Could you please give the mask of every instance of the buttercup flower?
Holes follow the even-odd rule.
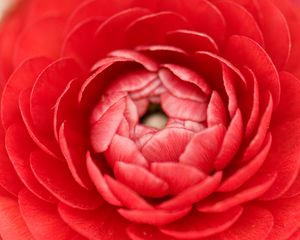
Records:
[[[62,239],[129,240],[210,240],[293,240],[300,239],[300,72],[300,12],[298,3],[284,0],[105,0],[25,0],[19,2],[6,16],[1,28],[0,45],[1,108],[0,179],[0,235],[3,240],[34,239],[41,240]],[[159,125],[152,124],[152,118],[160,118]]]

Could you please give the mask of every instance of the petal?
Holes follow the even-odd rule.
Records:
[[[33,240],[33,238],[26,225],[26,224],[23,219],[20,212],[19,207],[17,200],[12,198],[0,195],[0,217],[1,215],[0,227],[1,237],[5,240],[12,239]]]
[[[50,192],[61,201],[66,204],[75,208],[84,209],[95,209],[99,207],[104,201],[93,191],[88,191],[85,189],[80,187],[74,180],[65,163],[51,157],[40,151],[36,151],[31,154],[30,162],[33,172],[40,183]]]
[[[148,165],[147,161],[138,149],[135,143],[131,140],[129,138],[120,136],[121,135],[115,134],[117,135],[114,135],[111,143],[107,150],[104,153],[106,159],[111,166],[112,168],[117,162],[121,162],[135,164],[142,166],[147,167]]]
[[[161,227],[160,230],[165,234],[173,237],[177,239],[183,239],[187,240],[192,239],[197,239],[207,237],[224,231],[234,224],[239,218],[243,212],[243,208],[237,207],[222,213],[211,213],[207,214],[199,213],[196,211],[179,221],[166,226]]]
[[[197,206],[197,210],[201,212],[223,212],[234,207],[257,198],[269,189],[275,181],[277,174],[255,177],[249,181],[246,185],[234,192],[223,194],[222,193],[211,197],[211,198],[206,201],[200,202]]]
[[[219,170],[224,168],[232,159],[237,152],[242,142],[243,134],[243,127],[242,116],[240,110],[238,109],[235,114],[228,128],[226,133],[219,153],[214,163],[214,165],[215,169]]]
[[[133,224],[127,228],[127,233],[131,240],[145,240],[143,239],[152,240],[156,240],[160,239],[167,240],[174,240],[174,238],[167,236],[160,232],[157,228],[157,227],[149,225]]]
[[[131,221],[139,223],[143,223],[153,225],[158,225],[156,226],[167,224],[169,223],[177,220],[188,214],[188,212],[192,209],[190,208],[185,208],[187,209],[180,210],[168,211],[156,209],[150,210],[133,210],[119,209],[118,211],[122,216]]]
[[[98,209],[93,211],[75,209],[65,205],[60,204],[58,208],[59,213],[62,218],[72,229],[88,239],[95,240],[99,239],[108,240],[129,240],[126,234],[125,230],[127,226],[127,222],[121,217],[116,213],[115,209],[108,205],[104,205]]]
[[[179,98],[168,92],[161,94],[161,106],[163,110],[167,115],[168,117],[173,118],[184,120],[189,120],[199,122],[206,120],[207,103],[201,103],[191,100],[180,98]]]
[[[158,13],[150,14],[143,17],[139,18],[131,23],[126,30],[126,37],[129,45],[132,46],[144,45],[153,44],[163,44],[165,41],[165,36],[166,32],[183,28],[187,28],[187,22],[182,16],[172,12],[160,12]],[[159,24],[159,28],[155,27]],[[151,29],[151,31],[148,30]]]
[[[79,235],[71,229],[67,224],[63,222],[61,218],[58,214],[56,205],[49,204],[39,199],[27,190],[25,189],[19,193],[19,205],[21,213],[30,231],[35,239],[42,239],[49,240],[53,239],[53,233],[56,239],[72,239]]]
[[[15,49],[14,62],[16,66],[20,64],[25,59],[37,56],[44,56],[55,59],[55,58],[59,57],[61,43],[62,41],[64,25],[64,22],[62,18],[52,16],[52,17],[49,16],[36,22],[26,29],[20,36],[16,44]]]
[[[151,137],[143,146],[141,150],[142,153],[149,162],[176,162],[179,160],[179,156],[181,155],[190,139],[192,138],[193,134],[192,132],[184,129],[178,128],[167,128],[158,132]]]
[[[207,123],[208,127],[211,127],[216,125],[221,124],[224,126],[228,125],[227,124],[227,120],[226,111],[222,100],[219,94],[215,91],[214,90],[212,94],[207,109]]]
[[[36,149],[36,145],[32,141],[29,136],[24,126],[20,124],[14,124],[9,127],[6,133],[5,140],[5,144],[8,155],[17,173],[21,180],[27,188],[39,197],[46,201],[52,202],[56,202],[55,197],[46,190],[36,179],[31,170],[30,165],[29,158],[32,151]]]
[[[272,61],[266,52],[255,42],[247,37],[234,35],[229,38],[225,51],[225,56],[231,61],[238,66],[246,65],[252,69],[257,77],[258,82],[260,87],[260,91],[264,91],[267,89],[271,92],[274,102],[274,106],[277,106],[279,102],[280,90],[280,84],[278,74],[276,69]]]
[[[204,179],[205,178],[205,174],[192,166],[176,163],[171,162],[159,163],[156,162],[152,163],[150,169],[152,173],[161,179],[167,182],[169,189],[170,194],[171,194],[175,195],[192,186],[198,183]]]
[[[163,180],[157,177],[146,169],[142,167],[132,164],[121,162],[116,162],[114,167],[114,171],[116,178],[127,186],[131,188],[139,194],[148,197],[152,197],[156,198],[158,197],[162,197],[168,194],[169,187],[167,183]]]
[[[187,145],[183,153],[180,157],[180,162],[186,164],[190,165],[196,168],[205,173],[210,173],[213,167],[214,160],[218,153],[224,137],[226,130],[223,125],[217,125],[211,128],[207,128],[200,132],[195,134],[191,140]]]
[[[7,82],[4,89],[2,94],[1,107],[1,114],[2,122],[5,128],[6,128],[13,123],[15,123],[19,116],[19,111],[18,100],[20,92],[25,89],[31,87],[40,73],[44,68],[50,64],[50,60],[44,57],[35,58],[29,59],[21,64],[14,72],[10,77]]]
[[[75,78],[80,77],[81,71],[79,67],[74,60],[66,58],[64,59],[60,59],[54,62],[50,65],[40,74],[35,83],[32,89],[30,100],[30,110],[33,122],[37,129],[45,133],[49,133],[52,129],[48,126],[52,126],[53,118],[53,107],[55,104],[57,99],[61,94],[64,90],[67,85],[71,80]]]
[[[181,209],[190,206],[195,203],[205,198],[215,191],[221,182],[222,174],[221,172],[216,172],[213,176],[209,176],[199,183],[189,188],[188,188],[179,194],[169,200],[167,200],[161,204],[157,206],[160,209]]]

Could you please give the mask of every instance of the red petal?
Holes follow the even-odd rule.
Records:
[[[43,57],[37,58],[29,59],[19,66],[11,76],[7,82],[2,94],[1,107],[1,116],[4,127],[6,128],[13,123],[15,123],[19,116],[19,111],[18,100],[20,92],[25,89],[31,87],[36,79],[40,73],[46,66],[50,64],[50,60]]]
[[[94,121],[94,115],[98,114],[99,116],[96,121],[91,127],[90,137],[91,139],[91,144],[93,148],[96,152],[102,152],[106,150],[111,142],[124,116],[123,116],[125,109],[125,99],[124,97],[117,100],[117,102],[113,102],[112,105],[108,105],[107,102],[99,102],[94,111],[91,119]]]
[[[205,174],[195,168],[195,167],[187,165],[176,163],[171,162],[159,163],[154,163],[156,162],[152,163],[150,168],[151,172],[168,183],[169,189],[170,194],[171,194],[175,195],[192,186],[198,183],[204,179],[205,178]]]
[[[131,23],[126,30],[126,34],[127,40],[130,46],[146,45],[153,44],[163,44],[165,41],[165,34],[169,31],[185,28],[187,28],[187,23],[185,19],[180,15],[178,15],[172,12],[160,12],[158,13],[150,14],[143,17],[139,18]],[[159,28],[155,27],[159,25]],[[151,29],[151,31],[148,30]]]
[[[252,40],[248,38],[243,36],[239,36],[235,35],[230,37],[227,43],[225,51],[225,56],[231,61],[238,66],[249,66],[254,72],[257,77],[258,83],[262,92],[268,89],[271,93],[274,101],[274,106],[277,106],[279,102],[280,90],[280,84],[277,71],[272,61],[268,55],[263,49],[262,47]]]
[[[238,188],[253,176],[260,168],[264,162],[269,152],[271,146],[272,140],[272,138],[270,134],[266,137],[266,139],[265,144],[257,155],[243,166],[237,166],[235,171],[233,167],[229,170],[230,172],[228,173],[229,177],[228,178],[224,177],[225,179],[222,183],[218,190],[218,191],[223,192],[227,192],[235,190]]]
[[[224,231],[234,224],[238,220],[244,210],[240,207],[237,207],[222,213],[211,213],[207,214],[199,213],[195,211],[191,214],[179,221],[163,227],[160,230],[165,234],[173,237],[177,239],[183,239],[185,240],[202,238],[217,234]]]
[[[33,240],[33,238],[26,225],[22,217],[20,212],[19,207],[17,200],[9,197],[7,197],[0,195],[0,217],[1,215],[0,227],[1,237],[5,240],[17,239],[28,240]]]
[[[101,25],[97,31],[95,38],[95,42],[99,46],[97,50],[98,56],[104,56],[108,52],[113,50],[118,49],[126,48],[126,34],[125,36],[126,31],[125,29],[133,22],[142,17],[149,14],[149,10],[141,8],[130,8],[120,12],[116,14],[111,16]],[[120,1],[116,0],[119,4]],[[112,5],[112,3],[109,4]]]
[[[135,224],[131,224],[127,229],[127,233],[131,240],[174,240],[174,238],[167,236],[160,232],[156,226],[147,225]]]
[[[86,161],[88,171],[91,178],[91,179],[95,185],[97,190],[105,200],[109,203],[113,205],[119,206],[123,206],[120,202],[112,192],[104,178],[101,167],[99,163],[99,161],[104,161],[103,159],[99,160],[93,160],[89,152],[87,152]],[[97,163],[96,161],[98,161],[98,165]]]
[[[223,194],[222,193],[211,197],[212,198],[205,201],[199,203],[197,207],[198,211],[203,212],[224,212],[233,207],[241,205],[243,203],[250,201],[259,197],[270,188],[275,181],[277,174],[267,175],[262,177],[260,176],[257,178],[251,179],[246,185],[234,192]]]
[[[121,203],[122,201],[122,206],[124,206],[130,209],[150,210],[155,209],[140,196],[134,191],[130,188],[118,181],[114,179],[107,175],[105,175],[105,182],[112,192],[118,199]]]
[[[214,40],[208,35],[200,32],[188,30],[175,30],[177,31],[172,31],[167,33],[166,38],[167,43],[171,45],[176,46],[189,52],[202,51],[207,51],[217,53],[218,51],[218,47]]]
[[[72,175],[68,170],[67,165],[51,157],[40,151],[32,152],[30,161],[32,170],[36,177],[43,186],[56,197],[61,201],[66,204],[73,207],[83,209],[94,209],[100,206],[104,202],[96,193],[92,191],[88,191],[85,189],[80,187],[73,179]]]
[[[189,120],[199,122],[206,120],[207,108],[207,103],[202,103],[187,99],[179,98],[168,92],[161,94],[161,106],[163,110],[167,115],[168,117],[178,119],[185,120]]]
[[[64,122],[61,126],[59,133],[59,142],[61,150],[65,158],[71,173],[74,179],[78,184],[87,189],[92,189],[92,183],[89,177],[87,172],[85,160],[86,152],[88,147],[86,143],[87,139],[84,138],[78,129],[73,126],[68,122]]]
[[[181,155],[190,139],[192,138],[193,134],[192,132],[184,129],[176,128],[166,128],[154,134],[152,138],[145,143],[141,150],[142,153],[149,162],[176,162],[179,160],[179,156]]]
[[[226,126],[227,125],[226,112],[223,102],[219,94],[215,91],[213,91],[210,101],[207,108],[207,123],[208,127],[211,127],[216,125],[221,124],[224,126]]]
[[[240,110],[238,109],[235,114],[228,128],[226,133],[219,153],[214,163],[214,165],[215,169],[219,170],[224,168],[232,159],[237,152],[242,142],[243,134],[243,127],[242,116]]]
[[[63,222],[61,218],[58,214],[56,205],[49,204],[39,199],[27,190],[25,189],[19,193],[19,204],[20,210],[25,221],[30,231],[35,239],[53,240],[53,233],[56,239],[72,239],[76,237],[79,237],[67,224]]]
[[[183,80],[182,80],[172,73],[170,70],[166,69],[161,69],[158,73],[158,75],[164,86],[170,92],[175,96],[179,98],[193,100],[193,101],[204,102],[207,98],[199,88],[194,84],[190,82]]]
[[[127,222],[121,217],[116,213],[115,209],[108,205],[104,205],[96,210],[90,211],[84,210],[74,209],[62,204],[60,204],[58,209],[61,216],[64,221],[73,229],[88,239],[95,240],[129,240],[126,234],[125,230],[127,226]]]
[[[196,168],[205,173],[210,173],[213,167],[214,160],[218,153],[224,137],[226,130],[223,125],[217,125],[206,129],[200,132],[195,134],[191,140],[187,145],[183,153],[180,157],[180,162],[186,164],[190,165]]]
[[[135,165],[122,162],[116,162],[114,167],[114,171],[115,175],[118,180],[131,188],[138,193],[144,196],[151,197],[162,197],[169,193],[169,189],[168,184],[163,180],[157,177],[146,169],[142,167]]]
[[[118,211],[122,216],[131,221],[139,223],[143,223],[153,225],[164,225],[170,223],[179,219],[187,215],[191,208],[186,208],[182,210],[168,211],[156,209],[150,210],[131,210],[119,209]]]
[[[148,166],[148,163],[144,157],[138,149],[136,145],[133,141],[126,137],[122,137],[122,136],[115,134],[117,135],[114,135],[111,143],[107,150],[104,153],[106,159],[111,166],[113,168],[117,162],[131,163],[146,167]]]
[[[63,36],[64,22],[62,18],[54,17],[47,17],[36,22],[25,30],[18,39],[15,52],[14,61],[16,66],[20,64],[23,60],[31,57],[40,56],[46,56],[54,59],[59,56],[62,39]]]
[[[261,239],[268,239],[267,237],[271,230],[274,224],[273,216],[269,210],[256,206],[246,205],[243,212],[239,219],[227,230],[219,235],[219,240],[229,240],[236,239],[240,240]]]
[[[262,115],[256,134],[246,148],[244,153],[242,161],[246,161],[254,157],[257,153],[265,140],[267,132],[268,132],[271,119],[273,110],[273,103],[271,95],[270,94],[268,95],[269,99],[267,105],[265,108],[264,112]]]
[[[291,39],[288,25],[287,21],[284,16],[278,8],[270,1],[259,2],[259,19],[260,27],[262,30],[265,41],[266,47],[266,51],[268,52],[277,68],[282,69],[286,64],[290,54],[291,46]],[[279,31],[281,37],[277,39]],[[274,41],[275,38],[278,41]]]
[[[238,3],[226,0],[225,0],[214,3],[217,7],[222,13],[225,18],[227,30],[229,35],[233,35],[234,34],[239,35],[246,36],[252,39],[262,46],[264,45],[264,36],[261,31],[259,26],[251,13],[249,12],[243,7]]]
[[[75,78],[80,77],[81,72],[79,67],[74,60],[65,58],[66,59],[60,59],[54,62],[50,65],[40,74],[35,83],[32,89],[30,100],[30,110],[32,117],[33,122],[37,128],[41,131],[45,133],[50,133],[52,129],[48,127],[53,126],[53,107],[55,104],[57,99],[65,89],[67,85],[71,80]]]
[[[31,170],[29,160],[30,154],[36,147],[30,138],[24,126],[20,124],[16,124],[9,127],[6,133],[5,140],[5,144],[8,155],[18,175],[27,188],[28,188],[35,194],[39,197],[46,201],[56,202],[56,200],[36,179]]]
[[[222,172],[216,172],[213,176],[209,176],[207,177],[202,181],[194,186],[190,187],[171,199],[166,201],[159,205],[158,204],[158,208],[163,209],[181,209],[190,206],[195,203],[203,199],[208,196],[217,189],[221,181],[222,176]]]

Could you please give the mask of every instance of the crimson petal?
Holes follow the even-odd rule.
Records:
[[[66,204],[75,208],[86,209],[95,209],[99,207],[104,201],[93,191],[88,191],[85,189],[80,187],[74,180],[65,163],[51,157],[43,152],[38,150],[32,153],[30,161],[32,170],[36,177],[43,186],[56,197],[61,201]]]
[[[166,226],[161,227],[160,230],[165,234],[173,237],[177,239],[181,239],[188,240],[197,239],[207,237],[224,231],[234,224],[239,218],[242,214],[244,208],[236,207],[225,212],[219,213],[208,213],[210,214],[199,213],[196,211],[179,221]]]

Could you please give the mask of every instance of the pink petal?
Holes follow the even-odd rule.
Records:
[[[180,162],[186,164],[190,165],[196,168],[205,173],[210,173],[213,167],[214,161],[220,149],[226,130],[223,125],[216,125],[216,126],[208,128],[200,132],[195,134],[191,140],[187,145],[184,151],[180,157]]]
[[[32,86],[34,82],[40,73],[44,68],[50,64],[50,60],[44,57],[35,58],[29,59],[19,66],[10,77],[7,82],[4,89],[2,94],[1,107],[1,114],[2,122],[5,128],[12,124],[16,122],[20,115],[19,111],[18,100],[20,92],[25,89]]]
[[[233,167],[229,170],[228,176],[229,175],[227,179],[225,174],[224,178],[225,178],[222,183],[218,190],[218,191],[223,192],[227,192],[235,190],[245,183],[248,180],[258,171],[266,159],[269,152],[271,146],[272,140],[271,134],[269,134],[266,138],[264,146],[262,148],[258,154],[245,165],[243,166],[237,166],[235,170]]]
[[[15,239],[29,240],[33,240],[33,237],[29,231],[20,212],[19,207],[17,200],[10,197],[8,197],[0,195],[0,217],[1,215],[0,228],[1,236],[4,240]]]
[[[94,36],[100,24],[104,20],[97,18],[92,18],[77,25],[66,37],[63,44],[62,51],[62,56],[75,58],[85,69],[89,70],[92,64],[97,60],[95,51],[95,47]]]
[[[187,165],[176,163],[171,162],[159,163],[155,163],[155,162],[151,164],[150,169],[152,173],[161,179],[163,179],[168,185],[170,194],[175,195],[196,184],[203,180],[206,177],[204,173],[196,169],[195,167]]]
[[[109,105],[105,102],[99,102],[99,106],[96,107],[92,116],[92,121],[94,121],[93,117],[96,113],[100,112],[99,116],[96,121],[96,122],[92,124],[90,134],[91,144],[95,152],[102,152],[107,150],[123,118],[123,114],[125,110],[125,98],[120,98],[119,100],[111,105]],[[103,107],[106,109],[102,112]]]
[[[134,21],[130,24],[126,30],[126,34],[127,40],[130,46],[146,45],[153,44],[163,44],[165,41],[165,36],[166,32],[179,29],[186,28],[188,24],[182,16],[172,12],[160,12],[157,13],[146,15]],[[159,28],[155,27],[159,24]],[[151,29],[151,31],[148,30]]]
[[[139,223],[143,223],[152,225],[156,225],[158,226],[167,224],[177,220],[183,217],[189,213],[191,209],[192,208],[187,208],[180,210],[168,211],[156,209],[150,210],[133,210],[119,209],[118,211],[120,215],[131,221]]]
[[[273,216],[269,210],[256,206],[246,205],[242,214],[238,220],[227,230],[219,235],[219,240],[228,240],[237,239],[241,240],[260,239],[268,239],[267,237],[272,229],[274,223]]]
[[[141,150],[142,153],[149,162],[176,162],[179,160],[179,156],[181,155],[190,139],[192,138],[193,134],[192,132],[184,129],[178,128],[166,128],[153,135],[153,137],[145,143]]]
[[[30,110],[30,103],[29,105],[30,97],[30,93],[31,93],[30,89],[26,89],[21,92],[19,96],[19,106],[23,121],[29,134],[31,138],[37,145],[40,148],[45,152],[50,155],[57,158],[61,155],[60,151],[58,147],[57,143],[54,138],[48,136],[43,134],[36,129],[32,120]],[[47,127],[49,128],[52,124]]]
[[[206,80],[201,77],[198,73],[190,69],[174,64],[165,64],[162,66],[170,71],[170,72],[181,80],[195,85],[199,87],[202,92],[208,95],[211,93],[211,89],[209,85],[207,84]],[[175,84],[170,82],[171,80],[166,83],[173,84]],[[169,79],[171,77],[170,75]],[[164,80],[169,80],[167,79],[166,79]],[[173,76],[172,79],[174,78]]]
[[[40,56],[44,56],[55,59],[59,57],[61,43],[62,41],[64,25],[64,22],[62,18],[52,16],[52,17],[49,16],[36,22],[29,27],[24,30],[18,39],[15,48],[14,62],[16,66],[20,64],[23,60],[33,57]]]
[[[209,176],[199,183],[183,191],[179,194],[169,200],[167,200],[158,206],[159,209],[181,209],[190,206],[199,201],[205,198],[215,191],[221,182],[222,174],[221,172],[216,172],[213,176]]]
[[[289,27],[286,19],[280,10],[270,1],[267,1],[259,3],[259,13],[260,11],[259,19],[260,27],[262,30],[264,37],[266,46],[266,50],[271,57],[275,65],[278,69],[282,69],[286,64],[290,54],[291,46],[291,39]],[[280,38],[276,41],[273,40],[277,38],[279,31],[280,33]],[[276,26],[276,28],[273,27]]]
[[[122,202],[122,206],[124,206],[130,209],[150,210],[155,209],[140,196],[134,191],[129,187],[116,180],[112,178],[108,175],[105,175],[105,181],[107,185],[115,196],[117,197],[120,202]]]
[[[207,103],[202,103],[187,99],[179,98],[168,92],[161,94],[161,106],[163,110],[167,115],[168,117],[173,118],[184,120],[189,120],[199,122],[206,120]]]
[[[130,92],[130,96],[133,100],[137,100],[142,98],[146,98],[143,100],[147,100],[147,98],[151,95],[155,93],[155,92],[158,88],[162,88],[161,83],[161,81],[157,78],[156,78],[141,89],[140,89]]]
[[[65,58],[67,59],[60,59],[54,62],[50,65],[40,74],[35,83],[32,89],[30,100],[30,110],[33,122],[37,129],[45,133],[49,133],[52,129],[48,126],[52,126],[53,118],[53,107],[55,104],[57,99],[64,90],[67,85],[71,80],[80,76],[81,72],[79,67],[74,60]]]
[[[126,49],[124,50],[116,50],[109,53],[109,56],[118,57],[124,58],[139,63],[145,67],[148,71],[152,72],[156,72],[158,69],[158,64],[150,58],[138,52],[132,50],[128,50]]]
[[[268,98],[268,102],[263,113],[260,121],[258,127],[257,131],[255,135],[246,148],[244,154],[243,152],[243,157],[242,161],[247,161],[255,156],[261,147],[263,143],[265,140],[267,132],[268,132],[271,119],[273,110],[273,100],[271,95],[269,93]]]
[[[68,165],[68,167],[75,181],[81,186],[87,189],[92,189],[92,183],[88,175],[86,167],[85,158],[86,152],[88,147],[86,143],[87,140],[82,134],[79,130],[79,128],[75,128],[75,126],[72,126],[69,122],[65,122],[60,126],[59,137],[59,142],[61,150]]]
[[[167,43],[171,45],[176,46],[189,52],[201,51],[207,51],[217,53],[218,51],[218,47],[213,38],[212,38],[208,35],[207,34],[195,31],[187,30],[176,30],[174,31],[168,32],[166,36],[167,40]]]
[[[264,36],[261,31],[260,27],[257,23],[253,15],[238,3],[232,2],[227,0],[223,0],[215,3],[217,7],[222,13],[225,18],[227,30],[229,35],[233,35],[234,34],[239,35],[246,36],[252,39],[262,46],[264,45]]]
[[[258,83],[261,89],[265,90],[267,89],[271,92],[274,102],[274,106],[277,106],[279,102],[280,90],[280,85],[277,71],[272,61],[264,49],[255,42],[247,37],[235,35],[230,37],[227,43],[225,51],[225,56],[231,61],[238,66],[248,65],[254,72],[257,77]]]
[[[172,73],[170,70],[166,69],[161,69],[158,73],[158,75],[163,84],[168,91],[178,98],[187,99],[200,102],[205,102],[207,97],[206,97],[200,89],[194,84],[187,81],[182,80]]]
[[[226,111],[222,100],[219,94],[215,91],[214,90],[212,94],[207,109],[207,123],[208,127],[211,127],[215,125],[221,124],[224,126],[228,125],[227,124],[227,120]]]
[[[146,167],[148,166],[148,163],[144,157],[138,149],[135,143],[130,139],[126,137],[123,137],[117,134],[115,135],[114,135],[111,143],[107,150],[104,153],[106,159],[112,168],[114,167],[117,162],[121,162],[135,164]]]
[[[32,141],[29,136],[24,126],[20,124],[14,124],[9,127],[6,133],[5,140],[5,144],[8,155],[17,173],[21,180],[27,188],[39,197],[46,201],[52,202],[56,202],[56,200],[36,179],[31,170],[30,165],[29,158],[32,151],[36,149],[36,145]]]
[[[115,175],[118,180],[131,188],[139,194],[149,197],[163,197],[169,193],[169,187],[167,183],[163,180],[151,173],[143,167],[132,164],[121,162],[116,162],[114,167],[114,171]]]
[[[76,237],[79,237],[77,233],[72,230],[67,224],[63,222],[61,218],[58,214],[56,205],[49,204],[41,200],[28,191],[29,190],[23,189],[19,194],[19,204],[20,210],[25,221],[30,231],[35,239],[39,239],[52,240],[55,233],[55,239],[72,239]]]
[[[149,10],[141,8],[131,8],[124,10],[126,8],[122,8],[120,12],[119,12],[114,15],[108,15],[109,17],[104,23],[100,25],[95,36],[95,42],[99,46],[96,51],[100,57],[104,55],[108,52],[113,50],[118,49],[126,48],[126,31],[124,31],[130,24],[140,18],[149,14]],[[121,2],[117,0],[113,1],[117,3],[118,6]],[[113,6],[112,2],[108,5]],[[125,3],[129,1],[124,1]]]
[[[97,190],[105,200],[109,203],[113,205],[120,206],[122,206],[121,202],[116,197],[112,192],[105,179],[104,178],[103,173],[103,169],[101,169],[100,161],[104,161],[103,159],[97,160],[93,160],[89,152],[87,152],[86,161],[88,171],[91,178],[91,179],[96,187]]]
[[[66,204],[75,208],[84,209],[95,209],[99,207],[104,201],[93,191],[88,191],[85,189],[80,187],[74,180],[71,174],[68,170],[67,165],[53,158],[41,151],[36,151],[31,154],[30,163],[34,174],[40,183],[50,192],[61,201]]]
[[[98,239],[105,240],[130,240],[127,236],[125,231],[128,224],[125,220],[116,213],[115,209],[108,205],[104,205],[98,209],[93,211],[75,209],[65,205],[60,204],[58,208],[59,213],[62,218],[72,229],[88,239],[94,240]]]
[[[275,180],[278,174],[272,174],[266,175],[262,177],[260,176],[250,180],[246,185],[234,192],[223,194],[222,193],[211,197],[212,198],[205,201],[199,203],[197,207],[198,211],[203,212],[223,212],[228,210],[243,203],[250,201],[259,197],[271,187]]]
[[[214,163],[214,167],[218,170],[222,169],[232,160],[234,156],[237,152],[242,142],[243,134],[243,127],[242,116],[240,110],[238,109],[235,114],[228,128],[226,133],[219,153]]]
[[[206,237],[220,233],[226,230],[232,226],[239,218],[242,214],[244,208],[236,207],[225,212],[219,213],[208,213],[210,214],[199,213],[196,211],[179,221],[166,226],[161,227],[160,230],[165,234],[173,237],[177,239],[182,239],[186,240],[193,239],[197,239]]]

